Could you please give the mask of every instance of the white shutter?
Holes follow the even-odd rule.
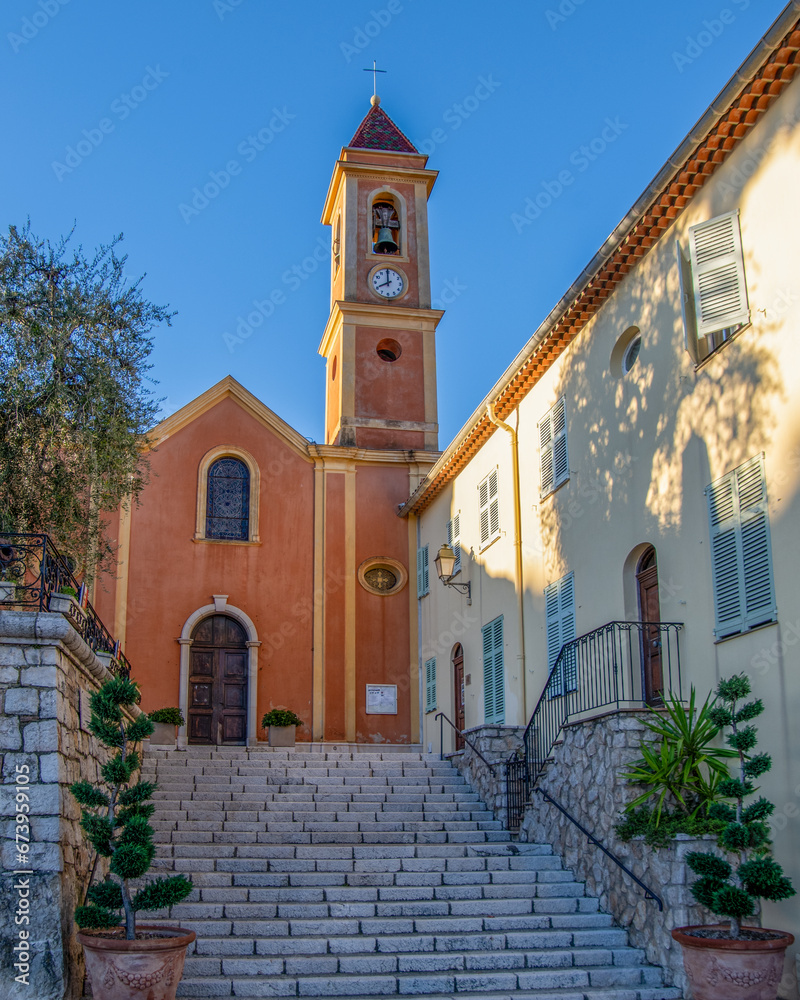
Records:
[[[417,549],[417,596],[420,598],[429,592],[429,575],[428,552],[428,546],[426,545]]]
[[[503,644],[503,615],[482,627],[483,643],[484,690],[484,722],[489,723],[504,723],[504,667]]]
[[[733,212],[716,218],[690,229],[689,234],[695,309],[698,336],[704,336],[749,321],[749,315],[738,212]]]
[[[567,449],[567,431],[565,398],[563,396],[554,406],[552,412],[553,458],[553,469],[554,489],[569,478],[568,454]]]
[[[680,243],[676,239],[675,246],[679,280],[681,304],[681,311],[684,333],[684,347],[695,364],[699,363],[700,357],[697,339],[697,326],[694,308],[693,289],[691,265],[684,255]]]
[[[554,486],[551,420],[549,411],[539,424],[540,436],[541,489],[541,495],[545,496],[553,490]]]
[[[499,515],[499,500],[498,473],[495,468],[479,485],[479,508],[480,544],[482,548],[500,534]]]
[[[540,439],[541,483],[541,497],[546,496],[569,478],[566,408],[565,397],[561,397],[539,423]]]
[[[455,562],[453,572],[454,575],[461,570],[460,522],[460,511],[453,515],[453,518],[447,522],[447,541],[455,556]]]
[[[575,638],[575,618],[574,577],[572,573],[545,588],[546,632],[548,663],[548,671],[552,672],[562,647]],[[561,662],[558,678],[554,678],[551,690],[551,696],[577,689],[577,666],[574,654],[568,654]]]
[[[715,603],[715,636],[721,638],[741,632],[775,618],[776,608],[772,567],[768,508],[763,456],[758,456],[709,486],[706,491],[708,498],[713,586]]]
[[[437,705],[436,688],[436,658],[431,658],[425,662],[426,703],[425,711],[430,712],[435,710]]]

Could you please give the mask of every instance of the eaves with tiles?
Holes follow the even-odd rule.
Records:
[[[423,482],[398,510],[400,517],[423,512],[469,462],[497,428],[487,416],[487,408],[492,405],[497,418],[506,419],[596,313],[622,280],[661,238],[689,202],[780,95],[800,67],[800,1],[788,5],[613,233],[537,330],[442,455]]]

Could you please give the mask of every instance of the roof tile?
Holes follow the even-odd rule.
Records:
[[[361,123],[349,145],[350,148],[359,148],[414,153],[418,152],[414,146],[381,108],[377,105],[372,107]]]

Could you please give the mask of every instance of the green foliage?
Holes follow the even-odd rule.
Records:
[[[85,256],[82,246],[70,245],[72,233],[52,244],[31,234],[30,223],[0,236],[0,502],[5,530],[51,533],[59,547],[74,555],[90,577],[96,567],[109,563],[114,549],[106,534],[106,513],[138,496],[147,481],[148,470],[142,447],[145,433],[157,417],[158,401],[152,393],[148,359],[152,349],[151,330],[163,323],[169,324],[172,313],[145,300],[139,282],[130,283],[125,273],[127,257],[116,254],[121,237]]]
[[[620,839],[628,841],[641,835],[647,844],[654,847],[664,846],[679,833],[697,837],[708,834],[718,834],[724,823],[701,813],[690,815],[680,811],[673,812],[664,808],[658,817],[655,811],[644,805],[636,809],[628,812],[615,828]]]
[[[735,751],[711,745],[720,730],[712,720],[713,706],[708,698],[698,711],[696,704],[696,692],[691,688],[688,710],[675,695],[665,702],[663,711],[653,711],[645,724],[649,730],[661,738],[657,745],[641,744],[642,758],[633,762],[623,776],[633,783],[646,785],[648,789],[625,808],[632,812],[653,797],[656,801],[654,824],[658,828],[664,808],[676,808],[688,816],[695,816],[705,811],[715,795],[717,782],[728,774],[725,759],[736,756]]]
[[[60,594],[77,598],[78,594],[77,590],[73,587],[68,585],[62,585],[58,592]]]
[[[261,724],[264,729],[270,726],[280,727],[303,725],[303,721],[292,710],[276,708],[265,714],[262,719]]]
[[[87,899],[92,903],[99,907],[110,910],[122,908],[122,895],[120,885],[110,879],[107,878],[101,882],[93,884],[87,892]]]
[[[133,897],[132,903],[134,910],[156,910],[171,906],[183,900],[193,890],[193,884],[183,876],[177,876],[166,878],[158,878],[153,880]]]
[[[153,724],[149,718],[143,713],[128,726],[128,737],[133,742],[138,742],[152,735],[154,728]]]
[[[158,709],[149,714],[150,720],[155,723],[168,724],[179,726],[185,725],[185,721],[179,708],[171,707]]]
[[[81,928],[117,926],[124,910],[126,939],[135,939],[135,912],[141,909],[161,908],[183,899],[191,892],[192,884],[183,876],[156,880],[157,887],[148,895],[145,886],[135,895],[140,904],[134,907],[128,882],[143,877],[151,866],[155,853],[149,819],[155,807],[149,800],[156,787],[154,783],[134,780],[142,759],[131,744],[139,741],[140,734],[152,732],[153,723],[144,715],[132,722],[126,721],[125,712],[139,701],[138,684],[124,678],[112,677],[91,698],[92,713],[89,728],[113,755],[101,765],[100,772],[108,794],[86,781],[75,782],[70,789],[82,807],[82,826],[95,851],[108,859],[111,876],[104,882],[91,887],[87,893],[87,904],[76,909],[75,920]]]
[[[80,929],[105,929],[119,926],[119,912],[92,905],[82,905],[75,908],[75,921]]]
[[[740,933],[740,921],[756,912],[757,898],[778,901],[794,895],[795,891],[779,864],[769,856],[769,829],[765,821],[774,810],[774,806],[762,797],[746,807],[742,800],[756,790],[750,780],[769,770],[772,761],[768,754],[750,755],[757,742],[757,729],[752,726],[739,727],[741,722],[748,722],[763,713],[763,704],[759,699],[739,705],[751,692],[749,679],[743,673],[719,682],[717,696],[724,703],[712,710],[713,720],[732,729],[726,739],[739,761],[739,775],[718,782],[719,795],[735,800],[735,806],[718,803],[709,811],[724,824],[717,841],[723,849],[738,856],[738,867],[728,866],[727,872],[715,856],[694,851],[687,856],[687,865],[701,877],[690,886],[697,901],[719,916],[730,918],[730,937],[736,939]]]

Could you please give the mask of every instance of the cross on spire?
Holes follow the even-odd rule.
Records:
[[[386,73],[386,70],[378,69],[377,68],[376,60],[373,60],[373,68],[366,68],[362,71],[373,72],[373,96],[377,96],[377,72]]]

